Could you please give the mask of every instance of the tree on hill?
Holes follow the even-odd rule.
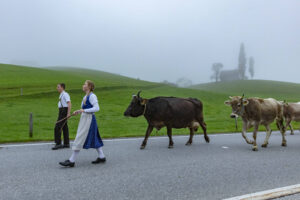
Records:
[[[179,78],[176,82],[176,84],[179,88],[180,87],[186,88],[191,86],[192,84],[193,86],[193,82],[190,80],[184,77],[181,77],[183,78]]]
[[[215,80],[215,82],[218,82],[219,81],[220,73],[221,69],[223,68],[223,64],[221,63],[213,63],[212,68],[213,72],[213,76],[212,74],[211,79]]]
[[[245,73],[246,69],[246,61],[247,63],[246,56],[244,46],[243,42],[242,44],[241,42],[240,48],[238,60],[238,67],[241,79],[246,79]]]
[[[252,80],[254,76],[254,64],[255,62],[253,57],[250,57],[249,60],[249,72],[251,76]]]

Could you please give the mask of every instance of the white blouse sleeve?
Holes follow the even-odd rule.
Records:
[[[91,113],[92,113],[96,112],[100,110],[97,97],[95,94],[91,94],[89,98],[90,103],[94,106],[93,107],[88,109],[84,109],[84,112]]]

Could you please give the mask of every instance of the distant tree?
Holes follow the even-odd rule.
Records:
[[[186,78],[182,77],[183,78],[179,78],[176,82],[176,85],[179,87],[183,87],[184,88],[189,87],[194,84],[193,83],[191,80],[190,80]]]
[[[252,80],[254,76],[254,64],[255,62],[253,57],[250,57],[249,60],[249,72],[251,76]]]
[[[221,69],[223,68],[223,64],[221,63],[213,63],[212,68],[213,72],[213,76],[212,74],[211,79],[215,80],[215,82],[218,82],[219,81],[220,73]]]
[[[246,61],[247,63],[246,56],[244,46],[243,42],[242,44],[241,42],[240,48],[238,60],[238,67],[240,75],[241,80],[242,79],[246,79],[245,73],[246,69]]]
[[[167,81],[169,80],[166,80],[162,81],[162,83],[168,85],[176,87],[178,86],[174,83]]]

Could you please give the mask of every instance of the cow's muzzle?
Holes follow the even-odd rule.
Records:
[[[237,114],[231,113],[230,117],[233,118],[237,118],[239,116]]]

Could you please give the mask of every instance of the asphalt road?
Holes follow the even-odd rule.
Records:
[[[58,162],[69,158],[72,150],[68,149],[56,151],[50,150],[51,145],[43,145],[12,147],[4,147],[0,149],[0,199],[8,200],[13,199],[47,199],[51,200],[60,199],[76,200],[81,199],[97,200],[104,199],[131,199],[153,199],[157,200],[164,199],[221,199],[300,183],[300,135],[297,131],[294,136],[287,135],[287,147],[281,147],[281,136],[277,133],[273,133],[270,139],[268,148],[259,148],[258,152],[253,152],[250,145],[246,144],[240,134],[220,135],[210,135],[211,143],[206,144],[202,135],[194,138],[193,146],[185,146],[188,137],[182,136],[174,137],[174,149],[168,149],[168,139],[164,137],[158,138],[151,137],[145,150],[138,149],[143,138],[130,139],[106,140],[104,149],[107,159],[107,163],[93,166],[90,162],[96,158],[96,153],[93,149],[80,152],[75,168],[64,168],[59,166]],[[258,143],[262,144],[266,133],[258,133]]]

